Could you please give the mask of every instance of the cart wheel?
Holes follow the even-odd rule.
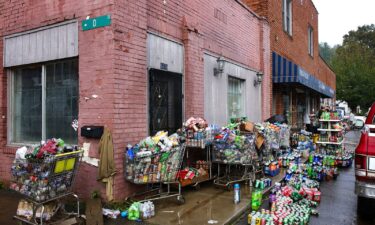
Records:
[[[178,205],[179,204],[181,205],[185,203],[185,198],[181,195],[177,196]]]
[[[199,183],[198,182],[195,186],[195,190],[197,190],[197,191],[201,189],[201,187]]]

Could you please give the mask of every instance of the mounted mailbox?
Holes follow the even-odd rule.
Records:
[[[95,126],[91,125],[89,126],[85,126],[81,127],[81,136],[84,137],[89,138],[100,139],[103,133],[104,127],[105,126]]]

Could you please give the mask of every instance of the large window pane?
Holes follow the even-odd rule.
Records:
[[[12,132],[13,142],[17,143],[36,142],[41,141],[42,131],[42,83],[41,79],[42,75],[42,67],[36,67],[32,68],[17,69],[14,74],[12,112],[13,126]]]
[[[71,126],[73,120],[78,119],[78,64],[77,60],[70,60],[68,61],[59,62],[48,64],[46,66],[46,134],[47,138],[53,138],[51,137],[61,138],[68,143],[77,143],[77,133]]]
[[[244,80],[232,77],[228,77],[228,113],[229,119],[232,118],[236,118],[243,117],[245,113],[244,112],[244,95],[243,90],[244,84]]]

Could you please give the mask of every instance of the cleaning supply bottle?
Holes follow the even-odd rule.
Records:
[[[237,182],[235,185],[234,183],[234,203],[237,204],[240,202],[240,194],[241,196],[240,191],[240,186]]]

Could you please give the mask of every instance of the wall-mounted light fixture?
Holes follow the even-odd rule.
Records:
[[[217,76],[223,73],[224,69],[225,61],[222,57],[219,57],[217,60],[217,67],[214,68],[214,76]]]
[[[263,77],[263,73],[261,72],[257,72],[256,77],[254,80],[254,85],[255,87],[261,84],[262,82]]]

